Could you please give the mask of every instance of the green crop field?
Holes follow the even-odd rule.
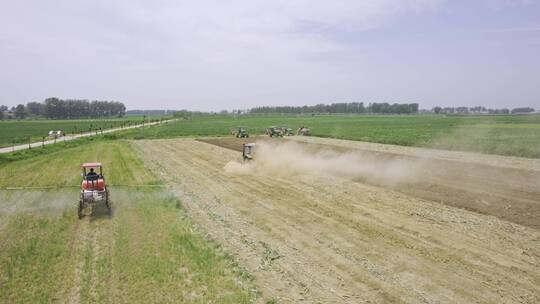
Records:
[[[309,127],[313,136],[366,141],[371,142],[424,147],[536,158],[540,158],[540,115],[475,116],[409,115],[400,116],[360,115],[280,116],[243,116],[236,118],[230,116],[210,115],[186,120],[180,120],[159,126],[122,132],[123,137],[132,139],[147,138],[169,138],[181,136],[227,136],[231,128],[244,125],[252,135],[263,133],[266,127],[274,125],[286,125],[294,129],[303,126]],[[0,122],[0,147],[18,143],[27,142],[30,135],[32,141],[37,141],[50,130],[63,129],[70,132],[92,128],[104,128],[117,127],[128,121],[133,123],[142,119],[140,116],[113,120],[68,120],[6,121]]]
[[[77,133],[82,131],[87,132],[91,129],[95,130],[101,128],[104,130],[142,122],[143,116],[129,116],[124,118],[106,119],[69,120],[8,120],[0,121],[0,147],[9,146],[15,144],[28,143],[28,136],[32,142],[41,141],[43,136],[47,136],[49,131],[54,130],[62,130],[68,134]],[[161,117],[147,117],[146,122],[150,119],[158,119]]]
[[[195,232],[179,201],[163,187],[153,174],[146,170],[127,141],[95,140],[90,144],[80,144],[62,151],[54,150],[42,155],[31,155],[27,158],[0,164],[0,206],[0,303],[47,303],[59,301],[83,303],[169,303],[173,302],[196,303],[249,303],[255,297],[249,277],[227,254]],[[97,207],[91,218],[77,219],[76,207],[80,177],[80,163],[99,160],[105,167],[105,174],[111,187],[113,216]],[[49,189],[6,190],[12,187],[54,187]]]
[[[128,138],[165,138],[181,136],[221,136],[228,135],[230,128],[241,126],[246,127],[251,135],[262,134],[266,127],[274,125],[286,125],[295,130],[301,126],[310,127],[312,136],[328,137],[400,145],[426,147],[535,158],[540,158],[540,115],[476,116],[411,115],[407,116],[348,116],[344,115],[312,116],[244,116],[237,118],[230,116],[220,116],[216,115],[176,121],[161,126],[157,126],[144,130],[131,130],[123,134]]]

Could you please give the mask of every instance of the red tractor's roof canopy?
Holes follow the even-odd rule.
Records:
[[[82,166],[82,168],[93,168],[102,167],[102,164],[100,163],[83,163]]]

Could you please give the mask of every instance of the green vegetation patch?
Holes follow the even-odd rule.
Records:
[[[0,303],[48,303],[57,301],[84,303],[165,303],[169,302],[200,303],[252,303],[256,295],[249,278],[226,253],[197,233],[186,216],[180,202],[166,190],[161,188],[110,186],[113,213],[110,217],[104,205],[95,205],[91,214],[81,220],[77,218],[78,186],[80,179],[80,163],[100,161],[105,165],[105,172],[110,184],[123,185],[137,185],[158,184],[156,179],[135,155],[129,142],[118,140],[96,140],[89,143],[5,163],[0,166],[0,183],[1,187],[16,186],[25,187],[56,186],[60,189],[38,189],[0,190]]]
[[[116,137],[109,134],[98,137],[83,137],[68,141],[62,141],[55,144],[51,144],[40,147],[36,147],[29,149],[24,149],[12,152],[0,154],[0,165],[15,161],[27,159],[42,155],[50,154],[56,152],[79,146],[85,144],[93,143],[93,142],[105,139],[116,139]]]
[[[57,293],[68,278],[68,273],[66,269],[66,262],[70,256],[70,241],[75,223],[77,219],[70,210],[66,210],[55,216],[30,213],[19,213],[9,218],[6,227],[0,230],[0,303],[50,303],[57,299]]]
[[[0,147],[12,146],[14,144],[23,144],[28,143],[28,136],[32,142],[41,141],[44,136],[47,137],[50,130],[63,130],[66,134],[70,135],[74,133],[87,132],[90,130],[95,130],[100,128],[103,130],[138,124],[142,122],[143,118],[135,116],[126,117],[111,119],[91,119],[69,120],[10,120],[0,121]]]
[[[18,161],[12,161],[0,165],[0,188],[11,187],[61,187],[70,186],[75,187],[79,185],[81,178],[81,164],[85,162],[102,162],[104,167],[104,174],[110,185],[135,185],[158,184],[156,178],[148,171],[144,167],[133,151],[129,142],[117,140],[95,140],[83,145],[76,144],[72,147],[68,146],[64,149],[58,149],[51,153],[31,157]],[[25,152],[29,153],[40,153],[38,152]]]
[[[71,205],[66,195],[52,191],[30,191],[36,195],[16,196],[0,190],[0,209],[8,209],[21,203],[31,206],[57,204],[56,200],[63,201],[64,208],[22,208],[10,213],[6,210],[2,213],[0,233],[0,303],[48,303],[57,301],[89,303],[252,303],[256,296],[250,280],[228,255],[194,231],[178,200],[165,190],[134,191],[123,188],[111,188],[114,215],[110,218],[101,206],[96,206],[91,216],[79,221],[76,214],[76,195],[74,191]],[[48,200],[40,199],[44,194]]]
[[[426,147],[525,157],[540,158],[540,115],[498,115],[458,116],[428,115],[335,115],[305,116],[281,115],[265,116],[240,116],[236,118],[232,116],[210,115],[175,121],[141,130],[128,130],[118,135],[126,138],[137,139],[169,138],[183,136],[225,136],[230,134],[230,129],[239,126],[246,127],[250,135],[261,135],[267,127],[285,125],[295,130],[301,126],[309,127],[311,135],[315,136],[409,146]]]
[[[113,257],[115,277],[118,281],[113,283],[119,290],[118,296],[123,302],[164,303],[170,302],[191,303],[250,303],[253,297],[246,281],[240,278],[241,272],[230,259],[226,258],[222,252],[206,242],[201,236],[192,232],[192,227],[180,207],[179,201],[163,192],[152,191],[138,194],[123,193],[131,203],[122,205],[122,211],[115,220]]]

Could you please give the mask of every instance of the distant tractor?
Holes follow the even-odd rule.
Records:
[[[108,210],[109,214],[111,213],[111,207],[109,193],[103,172],[101,163],[84,163],[82,166],[82,179],[78,212],[78,216],[80,220],[84,216],[83,211],[89,206],[99,203],[104,203]]]
[[[297,135],[302,136],[308,136],[310,135],[310,131],[309,128],[307,128],[303,126],[299,128],[297,132]]]
[[[278,127],[272,126],[270,127],[269,127],[265,130],[265,134],[269,136],[270,137],[283,137],[284,135],[284,133],[281,127]]]
[[[286,126],[281,126],[283,127],[280,127],[284,136],[290,136],[294,135],[294,134],[292,129]]]
[[[247,132],[246,128],[242,127],[239,127],[231,130],[231,134],[238,138],[248,138],[249,136],[248,132]]]
[[[244,161],[253,159],[253,155],[256,144],[254,143],[245,143],[243,146],[243,159]]]

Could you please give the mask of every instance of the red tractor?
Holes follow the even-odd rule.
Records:
[[[88,206],[104,202],[110,215],[111,209],[109,194],[103,174],[101,163],[85,163],[81,166],[83,171],[82,175],[83,179],[81,184],[80,199],[78,209],[78,216],[80,220],[84,216],[83,212]]]

